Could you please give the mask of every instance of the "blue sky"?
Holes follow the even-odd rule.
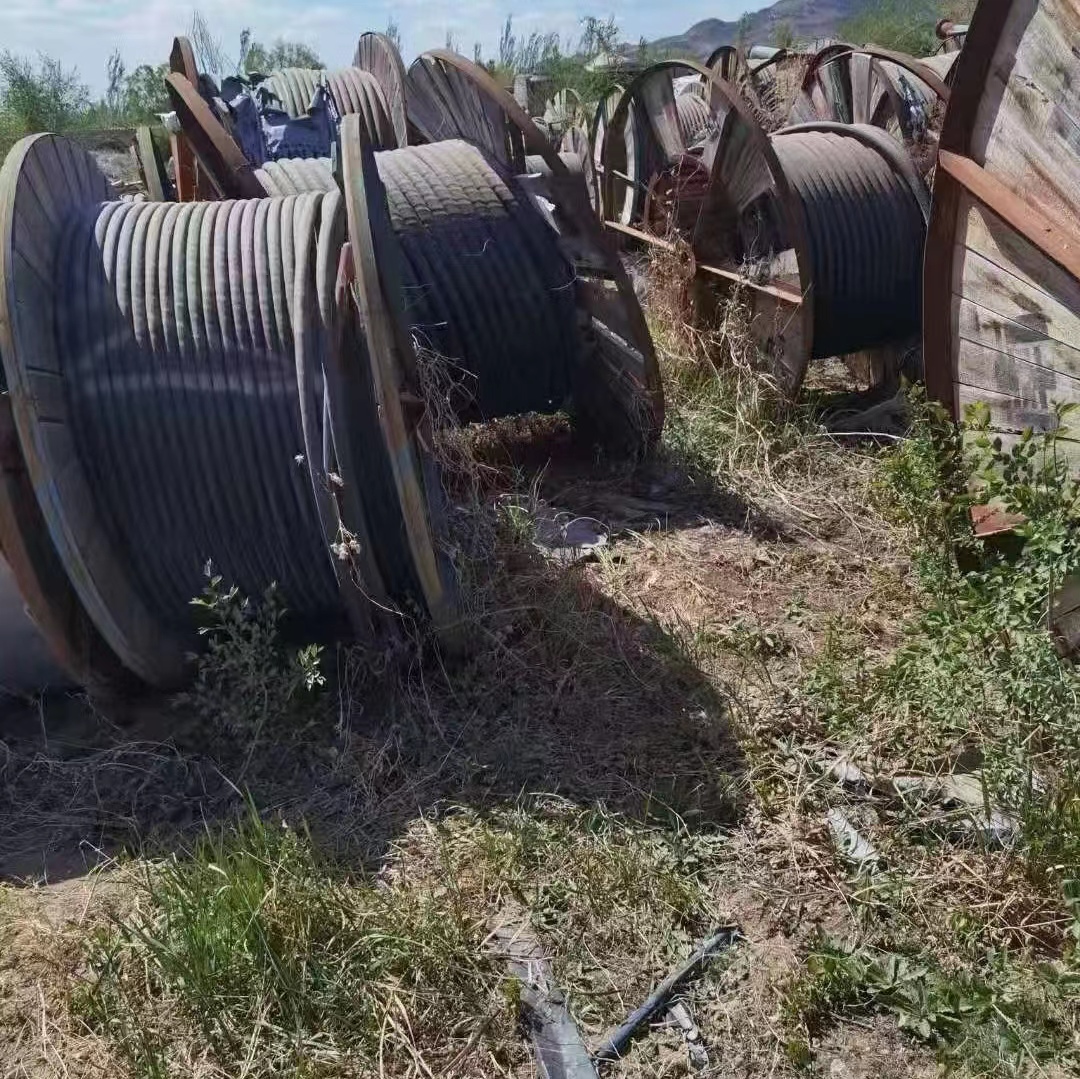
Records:
[[[489,57],[496,52],[501,23],[508,11],[515,11],[515,31],[527,34],[531,29],[552,30],[576,37],[582,15],[615,16],[625,39],[656,38],[679,32],[707,16],[734,20],[744,10],[763,6],[769,0],[677,0],[671,4],[651,0],[608,1],[606,9],[583,0],[531,0],[526,6],[510,0],[399,0],[395,3],[353,4],[321,0],[232,0],[194,4],[189,0],[0,0],[0,47],[31,56],[44,51],[77,70],[96,95],[104,89],[106,58],[118,46],[130,70],[139,64],[165,62],[173,36],[189,28],[193,10],[198,6],[230,53],[235,51],[241,29],[250,26],[258,39],[270,42],[279,36],[312,44],[330,67],[348,64],[358,33],[368,29],[383,29],[392,14],[401,29],[406,63],[421,49],[443,45],[448,30],[454,33],[461,51],[471,56],[473,41],[480,41]]]

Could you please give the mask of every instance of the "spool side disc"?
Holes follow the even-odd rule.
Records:
[[[357,116],[343,118],[341,132],[343,180],[355,282],[353,291],[363,329],[366,357],[378,407],[378,415],[397,493],[411,559],[428,613],[437,630],[448,632],[458,619],[451,573],[439,555],[432,523],[432,494],[426,490],[423,457],[427,454],[406,418],[401,393],[417,389],[411,383],[416,360],[400,308],[402,289],[397,267],[401,257],[391,225],[385,191],[376,166],[374,152],[366,140]]]
[[[353,60],[353,65],[372,74],[382,88],[386,99],[398,146],[408,146],[408,119],[406,107],[406,85],[407,73],[399,51],[392,41],[385,34],[368,31],[360,36]]]
[[[56,136],[42,135],[25,138],[12,149],[0,173],[0,347],[14,419],[29,477],[55,550],[87,615],[124,666],[148,683],[165,686],[179,683],[184,673],[186,644],[163,632],[142,601],[97,514],[91,486],[81,464],[71,424],[64,385],[65,356],[59,354],[54,327],[58,305],[72,301],[61,286],[71,267],[60,267],[57,256],[66,221],[73,212],[108,200],[108,184],[87,152]]]
[[[793,397],[803,381],[812,350],[814,326],[811,265],[805,220],[770,141],[747,106],[734,91],[720,87],[726,102],[702,156],[710,169],[710,179],[693,237],[693,253],[698,266],[715,270],[715,284],[725,293],[739,295],[750,309],[752,333],[771,360],[778,385]]]

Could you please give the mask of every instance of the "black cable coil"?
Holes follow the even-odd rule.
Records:
[[[139,591],[164,624],[184,631],[191,625],[190,602],[202,589],[205,562],[251,597],[276,581],[290,610],[306,622],[337,618],[343,609],[331,546],[335,525],[324,481],[317,478],[327,442],[321,369],[329,343],[329,317],[336,259],[319,258],[316,238],[341,211],[337,192],[288,198],[189,204],[115,203],[85,206],[66,227],[59,254],[70,302],[59,309],[57,330],[75,442],[110,541],[123,552]]]
[[[926,232],[926,213],[913,188],[913,181],[881,147],[888,136],[874,128],[863,135],[853,126],[844,133],[822,130],[782,130],[771,137],[772,145],[806,221],[813,286],[814,336],[812,359],[848,354],[890,341],[919,329],[923,250]],[[897,143],[896,153],[905,153]]]
[[[475,147],[457,140],[378,153],[375,161],[386,190],[392,225],[404,252],[405,313],[420,349],[446,358],[457,370],[461,390],[455,403],[465,420],[490,419],[513,414],[556,411],[570,394],[580,349],[573,265],[559,250],[557,233],[519,184]],[[268,162],[256,175],[267,191],[274,195],[334,188],[329,160]]]

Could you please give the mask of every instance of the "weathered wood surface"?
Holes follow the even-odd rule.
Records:
[[[1051,426],[1055,401],[1080,401],[1080,87],[1080,56],[1073,45],[1080,37],[1080,5],[1073,0],[1027,0],[980,9],[954,70],[953,99],[941,143],[950,165],[939,170],[935,192],[935,217],[928,246],[924,328],[928,386],[960,415],[968,404],[983,400],[990,408],[992,426],[1004,432]]]

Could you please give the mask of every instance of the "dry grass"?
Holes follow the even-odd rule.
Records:
[[[601,465],[580,450],[564,420],[531,418],[464,432],[443,426],[438,450],[451,475],[452,552],[466,583],[469,653],[441,658],[427,641],[377,654],[343,649],[325,691],[304,702],[300,723],[250,747],[198,718],[145,701],[118,727],[72,703],[58,710],[28,711],[0,748],[4,806],[0,862],[6,876],[80,879],[86,860],[110,864],[111,895],[60,904],[44,933],[34,906],[72,885],[7,889],[0,897],[0,939],[19,960],[0,969],[1,1069],[15,1075],[232,1075],[527,1076],[534,1068],[515,1018],[517,992],[485,941],[507,908],[526,910],[587,1041],[618,1021],[718,923],[738,922],[746,939],[685,994],[719,1075],[931,1075],[934,1039],[897,1026],[915,1006],[858,964],[869,955],[930,964],[911,984],[945,1008],[953,985],[982,971],[988,948],[1005,958],[995,998],[980,980],[963,982],[977,1017],[987,998],[1009,1015],[1070,1024],[1069,997],[1047,991],[1039,967],[1068,955],[1063,902],[1031,881],[1014,853],[965,841],[928,807],[898,801],[887,782],[909,762],[884,751],[879,728],[836,730],[804,689],[839,638],[869,664],[893,651],[921,598],[911,570],[912,534],[878,512],[882,447],[829,434],[814,393],[798,408],[785,403],[757,364],[737,302],[706,332],[686,320],[683,270],[677,255],[652,266],[649,311],[665,371],[669,421],[662,450],[644,466]],[[537,545],[537,519],[551,507],[606,524],[610,542],[586,559],[565,559]],[[689,1067],[680,1033],[663,1026],[640,1038],[611,1075],[683,1076]],[[840,809],[881,853],[873,873],[838,854],[825,819]],[[828,769],[839,757],[859,762],[873,784],[841,783]],[[244,784],[266,824],[234,826],[248,811],[233,781],[247,761]],[[121,923],[88,949],[87,928],[113,912]],[[201,956],[221,963],[192,988],[190,963]],[[968,1071],[986,1074],[984,1045],[974,1047]],[[858,948],[854,959],[832,954],[844,941]],[[273,948],[251,945],[253,927]]]

